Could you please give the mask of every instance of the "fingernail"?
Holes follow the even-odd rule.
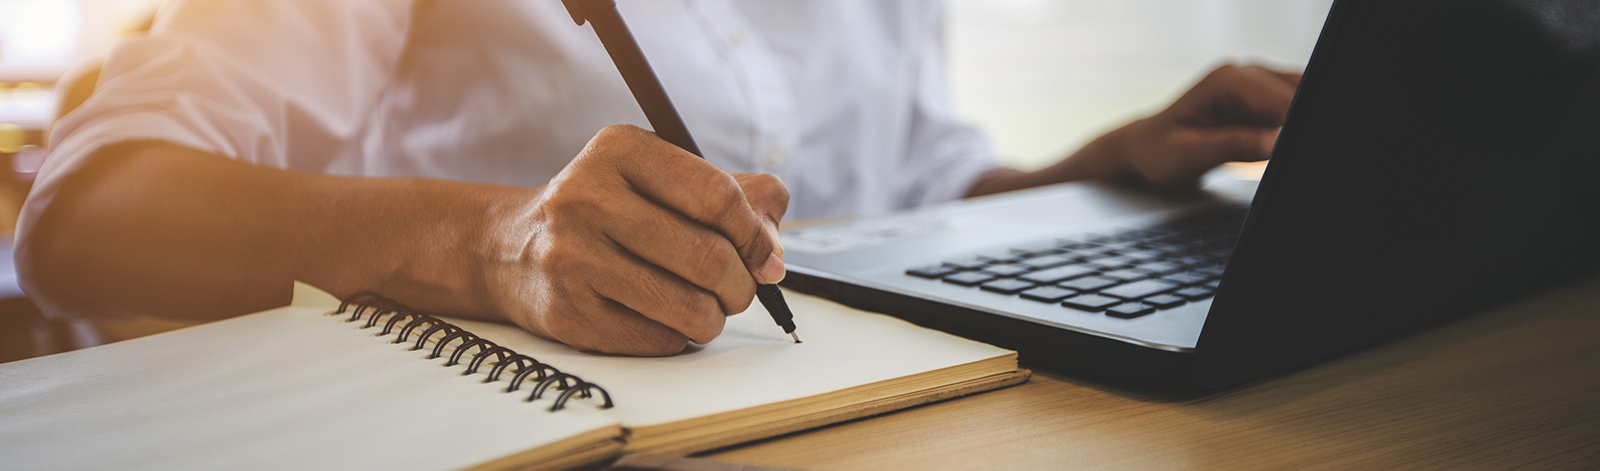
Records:
[[[766,284],[774,284],[779,282],[785,277],[786,271],[783,262],[778,253],[772,253],[766,262],[762,265],[758,271],[761,283]]]

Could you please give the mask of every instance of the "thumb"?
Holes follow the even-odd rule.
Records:
[[[778,235],[778,225],[786,213],[790,195],[786,187],[779,178],[771,174],[746,173],[733,175],[743,191],[750,207],[761,220],[764,227],[761,236],[765,243],[759,245],[770,248],[770,255],[763,257],[746,257],[747,261],[754,260],[749,267],[757,281],[766,284],[772,284],[781,281],[785,275],[782,259],[785,252]]]
[[[1223,163],[1234,161],[1251,162],[1265,160],[1269,158],[1279,132],[1279,128],[1224,127],[1203,129],[1195,133],[1196,142],[1191,148],[1196,151],[1195,164],[1204,165],[1207,169]]]
[[[1268,158],[1278,132],[1276,128],[1269,129],[1246,127],[1193,128],[1182,134],[1175,148],[1184,150],[1173,154],[1173,160],[1165,168],[1150,172],[1146,176],[1151,182],[1160,185],[1173,185],[1192,182],[1208,171],[1224,163],[1232,161],[1260,161]]]

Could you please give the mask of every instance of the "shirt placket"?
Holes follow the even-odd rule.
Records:
[[[749,113],[752,123],[751,149],[744,158],[751,166],[764,172],[783,174],[788,170],[799,142],[799,122],[793,88],[776,53],[749,24],[735,6],[724,0],[691,0],[690,5],[699,12],[705,27],[718,39],[741,86],[740,90],[750,107]]]

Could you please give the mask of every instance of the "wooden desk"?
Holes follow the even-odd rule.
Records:
[[[1015,387],[713,452],[705,457],[716,461],[804,469],[828,469],[1253,468],[1293,469],[1308,468],[1374,469],[1393,468],[1492,469],[1518,467],[1600,469],[1600,277],[1289,375],[1198,398],[1133,391],[1036,370],[1032,381]]]

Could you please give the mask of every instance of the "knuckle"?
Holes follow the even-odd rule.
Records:
[[[724,312],[725,316],[730,316],[741,313],[750,308],[754,301],[756,286],[753,279],[746,277],[743,281],[730,288],[732,292],[727,294],[725,301],[726,305]]]
[[[742,262],[733,251],[731,244],[721,237],[711,235],[697,238],[688,249],[692,251],[690,257],[690,269],[694,280],[713,280],[744,272]]]
[[[576,348],[592,350],[595,346],[591,345],[584,333],[593,327],[579,320],[577,315],[573,314],[573,310],[565,309],[542,313],[540,317],[540,322],[545,333],[556,340]]]
[[[649,132],[635,126],[624,124],[606,126],[596,133],[568,168],[585,168],[590,161],[612,162],[633,153],[641,135]]]
[[[619,352],[607,352],[610,353],[620,353],[644,356],[667,356],[681,352],[688,346],[689,338],[669,332],[655,335],[643,336],[635,340],[627,351]]]
[[[750,195],[757,196],[762,200],[771,203],[774,207],[769,209],[781,212],[785,210],[790,199],[790,194],[786,186],[778,176],[770,174],[757,174],[749,179],[744,192]]]
[[[720,302],[717,297],[709,292],[697,290],[690,293],[683,304],[684,308],[678,315],[684,316],[681,320],[684,329],[680,331],[696,342],[705,343],[713,339],[721,333],[726,316],[722,311]]]
[[[643,131],[641,128],[630,124],[614,124],[603,127],[596,135],[596,139],[603,139],[607,140],[623,138],[631,135],[635,135]]]
[[[721,219],[735,214],[746,205],[743,191],[732,175],[719,171],[705,172],[697,186],[702,189],[704,195],[705,208],[711,217]]]
[[[722,326],[721,321],[723,317],[718,299],[707,291],[695,289],[689,289],[674,293],[668,294],[669,298],[664,299],[655,306],[652,318],[661,324],[689,339],[703,343],[709,341],[720,333]]]

